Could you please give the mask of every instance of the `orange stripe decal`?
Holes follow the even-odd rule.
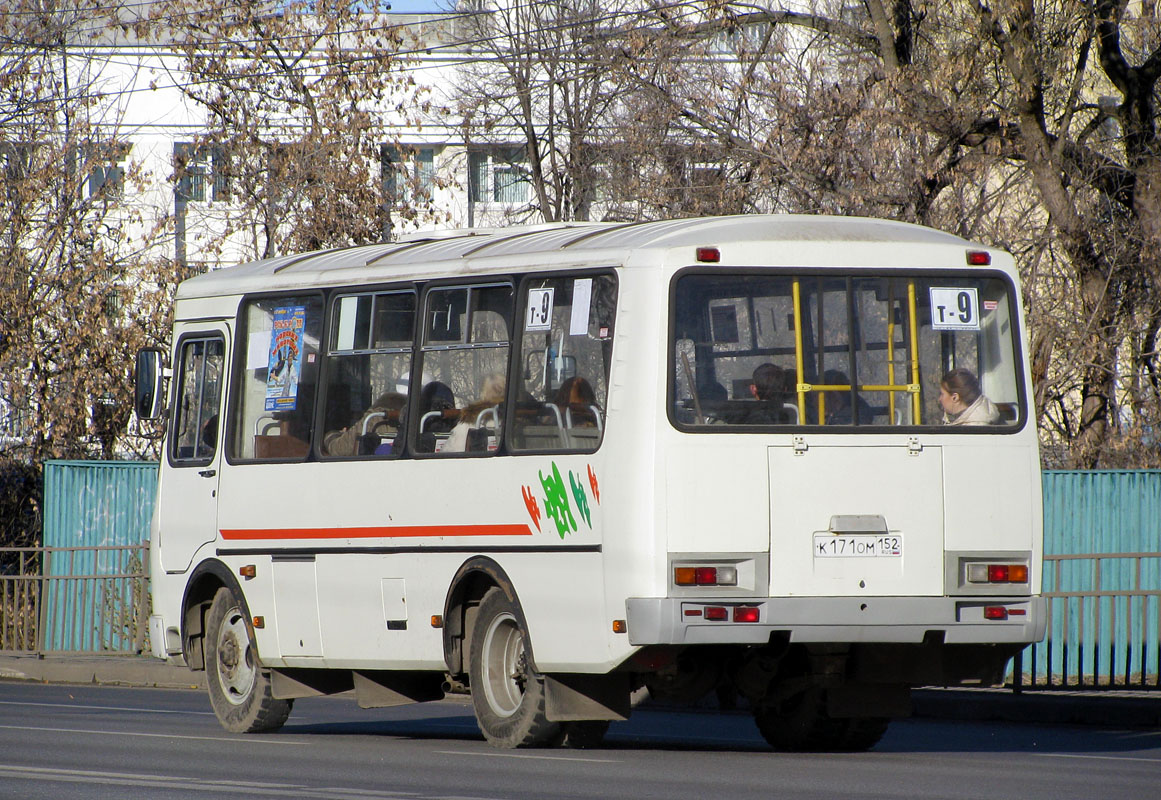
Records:
[[[508,524],[468,525],[381,526],[371,527],[324,528],[244,529],[221,529],[222,539],[235,541],[244,540],[312,539],[344,539],[483,536],[513,536],[532,535],[532,530],[525,524]]]

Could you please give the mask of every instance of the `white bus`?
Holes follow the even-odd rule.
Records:
[[[498,747],[592,743],[642,695],[750,708],[762,734],[776,749],[866,749],[879,740],[890,718],[907,714],[914,685],[998,684],[1013,654],[1042,637],[1040,469],[1017,275],[1009,255],[938,231],[890,221],[803,216],[740,216],[638,223],[575,224],[434,234],[403,241],[275,258],[193,277],[178,289],[171,365],[155,350],[139,356],[137,413],[168,416],[151,548],[153,653],[206,673],[213,709],[230,731],[272,730],[284,724],[294,698],[353,690],[364,708],[440,698],[451,688],[469,687],[481,732]]]

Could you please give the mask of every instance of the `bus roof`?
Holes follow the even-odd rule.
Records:
[[[394,242],[357,246],[275,257],[218,270],[186,280],[178,289],[177,299],[184,299],[310,287],[335,283],[402,280],[439,275],[471,274],[477,270],[520,266],[522,257],[553,255],[552,259],[539,262],[542,266],[567,265],[614,256],[622,264],[632,251],[686,247],[729,247],[734,245],[785,242],[813,243],[844,242],[977,246],[950,233],[907,223],[871,218],[803,215],[740,215],[643,222],[573,222],[485,229],[465,229],[419,233]]]

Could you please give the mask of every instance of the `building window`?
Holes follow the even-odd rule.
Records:
[[[427,201],[431,198],[434,185],[435,170],[434,165],[435,148],[403,145],[399,146],[385,144],[380,147],[383,192],[387,202],[398,205]]]
[[[529,194],[528,165],[521,148],[495,148],[486,150],[477,150],[469,152],[469,197],[472,202],[515,204],[527,203]]]
[[[222,147],[205,145],[197,146],[188,142],[179,142],[174,145],[174,159],[177,183],[176,193],[179,199],[191,202],[222,201],[228,200],[230,195],[230,186],[226,152]]]
[[[131,149],[131,145],[117,142],[81,144],[70,150],[69,167],[71,174],[79,179],[78,191],[81,198],[116,199],[123,197],[125,172],[124,164]]]

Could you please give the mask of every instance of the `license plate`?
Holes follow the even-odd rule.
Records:
[[[902,557],[902,536],[893,534],[843,534],[837,535],[826,532],[813,534],[814,558],[833,558]]]

